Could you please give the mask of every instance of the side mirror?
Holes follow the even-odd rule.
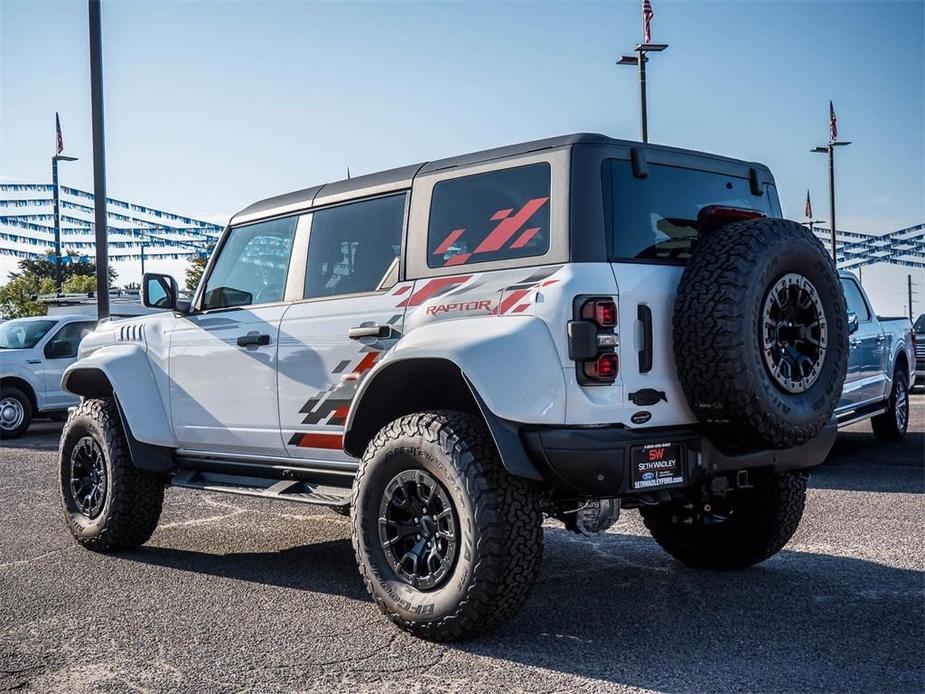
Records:
[[[859,321],[857,313],[849,310],[848,315],[848,326],[849,334],[853,334],[855,332],[859,329]]]
[[[177,308],[178,298],[178,285],[175,279],[169,275],[154,273],[144,273],[142,285],[143,293],[143,303],[146,307],[171,310]]]

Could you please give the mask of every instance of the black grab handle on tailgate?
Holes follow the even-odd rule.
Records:
[[[652,318],[651,309],[645,305],[639,304],[637,308],[637,319],[641,322],[643,331],[642,340],[642,347],[638,353],[638,357],[639,373],[645,373],[651,371],[653,359],[653,343]]]

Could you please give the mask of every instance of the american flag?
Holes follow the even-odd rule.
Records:
[[[654,16],[654,12],[651,5],[650,0],[642,0],[642,12],[643,18],[644,38],[643,43],[648,44],[651,40],[651,21]]]
[[[56,154],[59,155],[63,152],[63,139],[60,122],[59,116],[56,111]]]
[[[838,137],[837,120],[832,101],[830,99],[830,112],[829,116],[830,134],[830,142],[836,142]]]
[[[812,219],[813,216],[809,190],[807,190],[805,209],[805,217],[808,219]]]

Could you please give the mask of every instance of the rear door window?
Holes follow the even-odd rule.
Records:
[[[702,211],[712,205],[755,210],[769,217],[774,216],[770,189],[760,196],[751,195],[748,179],[722,174],[649,163],[647,178],[633,178],[630,162],[625,160],[607,160],[603,167],[605,214],[610,235],[612,260],[643,259],[682,263],[691,255],[703,226]]]
[[[551,169],[547,162],[455,178],[439,182],[433,188],[428,231],[428,266],[434,268],[546,255],[550,242],[550,189]]]
[[[317,298],[371,292],[383,289],[397,278],[398,260],[400,255],[406,195],[402,193],[326,208],[313,213],[309,243],[304,298]]]

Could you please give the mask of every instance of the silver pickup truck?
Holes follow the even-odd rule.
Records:
[[[909,390],[913,380],[915,358],[912,325],[908,318],[879,317],[875,314],[865,292],[855,276],[843,271],[840,275],[848,310],[850,338],[849,363],[841,398],[835,412],[840,427],[870,418],[874,434],[881,440],[898,441],[905,435],[909,417]]]

